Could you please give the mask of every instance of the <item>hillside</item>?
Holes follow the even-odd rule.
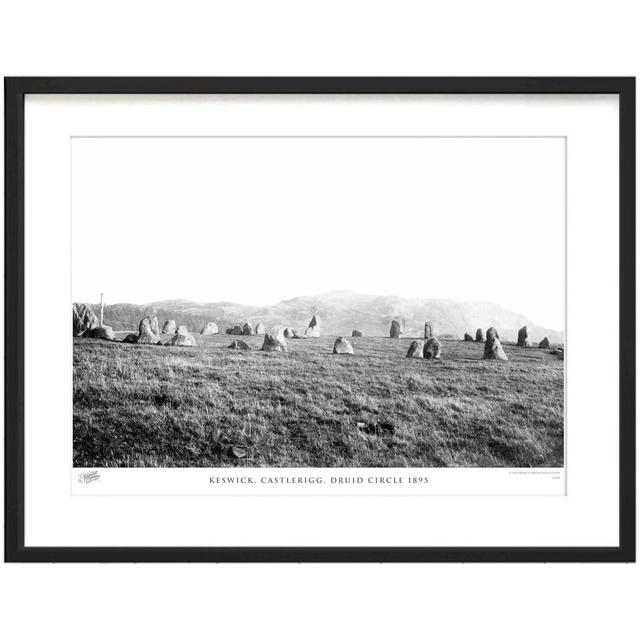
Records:
[[[105,306],[105,323],[117,330],[134,330],[140,319],[149,314],[157,315],[161,324],[170,318],[196,332],[208,321],[216,321],[222,332],[226,326],[248,321],[255,325],[260,320],[268,327],[282,325],[304,330],[313,314],[320,314],[322,333],[332,335],[350,335],[353,329],[359,329],[372,336],[387,336],[392,318],[403,320],[405,336],[421,336],[425,320],[433,322],[436,335],[450,335],[462,338],[465,332],[474,333],[479,326],[485,329],[494,325],[504,340],[515,340],[518,328],[528,324],[531,340],[538,341],[547,335],[552,342],[564,342],[563,333],[536,325],[523,315],[490,302],[460,302],[448,299],[424,299],[362,294],[349,291],[334,291],[316,296],[300,296],[265,307],[244,305],[230,302],[197,303],[181,299],[166,300],[143,305],[117,304]]]

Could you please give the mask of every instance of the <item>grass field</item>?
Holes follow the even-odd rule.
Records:
[[[404,357],[412,339],[354,338],[355,355],[331,355],[334,337],[288,341],[289,353],[259,352],[263,337],[241,337],[252,346],[251,352],[227,350],[234,335],[195,336],[199,347],[171,347],[124,344],[83,339],[74,339],[74,466],[92,467],[115,466],[211,467],[234,466],[289,467],[553,467],[563,466],[564,363],[546,350],[503,344],[510,362],[482,361],[483,344],[444,340],[441,362]]]

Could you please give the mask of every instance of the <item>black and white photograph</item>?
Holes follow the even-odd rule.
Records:
[[[71,252],[73,343],[73,466],[81,468],[127,467],[396,468],[564,468],[565,457],[566,138],[562,136],[325,136],[77,136],[71,140]]]

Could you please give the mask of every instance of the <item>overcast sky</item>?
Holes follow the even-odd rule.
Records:
[[[72,151],[73,300],[95,302],[104,291],[106,302],[146,302],[180,297],[202,302],[227,301],[263,305],[294,297],[340,289],[412,297],[491,301],[527,315],[532,321],[554,329],[564,328],[564,274],[565,192],[564,139],[555,138],[75,138]]]

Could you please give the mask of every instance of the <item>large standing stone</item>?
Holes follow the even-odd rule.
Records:
[[[310,337],[320,337],[320,318],[316,313],[312,318],[305,333],[305,336]]]
[[[474,340],[474,339],[470,334],[466,333],[464,335],[464,341],[471,342],[475,341]]]
[[[170,340],[165,343],[165,346],[197,346],[195,339],[189,332],[185,326],[181,325],[175,333]]]
[[[550,342],[548,338],[549,337],[544,337],[543,340],[540,341],[538,345],[538,348],[546,349],[550,347]]]
[[[219,330],[218,325],[214,322],[207,322],[201,330],[200,335],[209,335],[218,334]]]
[[[354,329],[352,332],[352,337],[365,337],[365,333],[363,331]]]
[[[242,326],[240,325],[234,325],[232,330],[232,334],[235,335],[242,335]]]
[[[173,320],[167,320],[164,324],[162,328],[162,332],[163,334],[170,333],[175,333],[176,329],[176,322]]]
[[[407,358],[423,358],[424,356],[423,352],[424,346],[423,341],[413,341],[410,346],[406,355]]]
[[[423,351],[423,357],[427,359],[440,359],[441,351],[441,345],[437,338],[432,337],[425,343]]]
[[[487,331],[486,333],[486,337],[487,341],[491,337],[498,339],[499,339],[499,335],[497,331],[494,327],[490,327]]]
[[[402,331],[400,322],[397,320],[392,320],[390,328],[390,338],[400,338],[403,332]]]
[[[475,341],[478,342],[484,342],[484,337],[483,330],[480,328],[478,328],[475,335]]]
[[[433,326],[431,321],[427,321],[424,326],[424,336],[425,340],[429,340],[428,339],[433,337]]]
[[[156,316],[149,316],[142,319],[139,324],[138,341],[139,344],[156,344],[159,339],[159,328],[158,321]]]
[[[242,327],[242,331],[241,335],[249,336],[254,334],[254,330],[252,324],[246,321]]]
[[[264,340],[261,351],[287,351],[287,345],[283,333],[278,332],[274,334],[270,333],[265,333]]]
[[[349,341],[343,337],[338,337],[334,344],[333,350],[333,354],[354,354],[353,347]]]
[[[100,326],[87,329],[82,335],[83,338],[89,338],[105,340],[112,341],[116,339],[116,337],[112,327],[103,325],[101,328]]]
[[[264,335],[266,331],[265,328],[264,324],[262,322],[258,322],[255,328],[255,334],[258,335]]]
[[[73,303],[72,307],[73,327],[73,336],[78,337],[85,331],[92,328],[99,327],[100,323],[98,318],[90,305],[86,303]]]
[[[484,349],[484,359],[508,360],[508,359],[498,338],[491,330],[488,330]]]
[[[517,346],[526,347],[531,347],[532,345],[529,339],[528,334],[528,327],[525,325],[518,331]]]
[[[284,337],[287,338],[294,338],[295,336],[295,331],[290,327],[286,327],[284,330]]]

